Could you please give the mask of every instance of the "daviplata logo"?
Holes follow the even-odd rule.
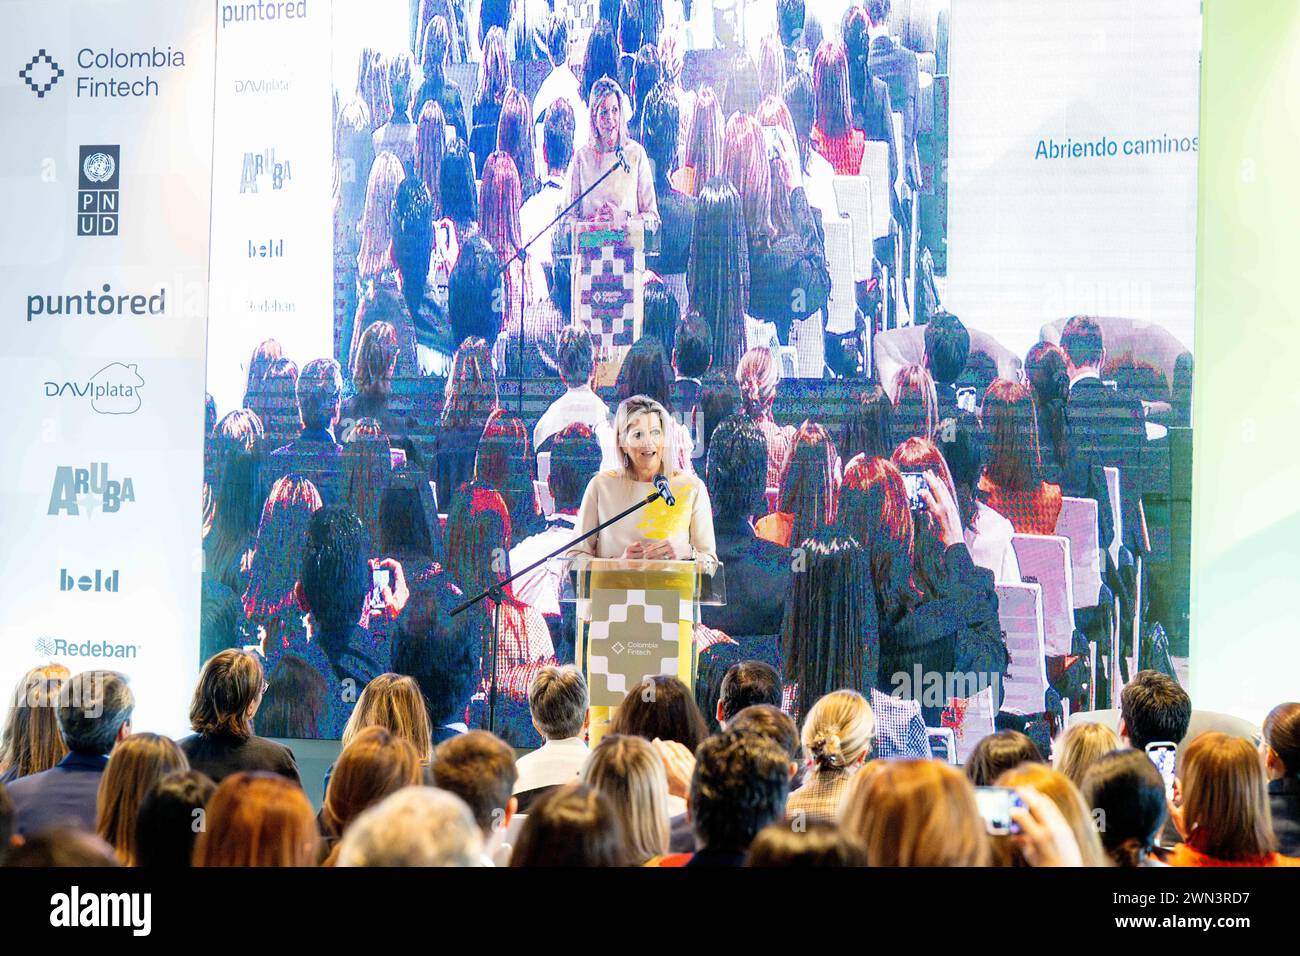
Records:
[[[63,69],[44,49],[40,49],[19,72],[19,76],[38,98],[43,98],[57,83],[64,74]]]
[[[38,316],[79,315],[119,316],[124,315],[166,315],[166,288],[160,288],[156,294],[147,296],[143,294],[112,294],[111,284],[105,283],[102,287],[102,293],[98,295],[90,288],[85,293],[45,295],[39,294],[29,295],[27,299],[27,322]]]
[[[221,20],[223,28],[233,23],[304,19],[308,16],[307,0],[258,0],[248,3],[221,3]]]
[[[74,642],[61,638],[53,638],[46,636],[37,639],[34,646],[38,656],[47,657],[76,657],[133,659],[138,657],[139,646],[132,644],[114,644],[106,641],[90,640]]]
[[[77,577],[68,573],[67,569],[61,569],[59,589],[62,593],[76,589],[84,592],[105,593],[119,593],[119,573],[117,569],[107,572],[96,569],[94,576],[84,575]]]
[[[61,383],[50,381],[44,383],[45,398],[61,398],[69,396],[89,399],[92,410],[99,414],[114,415],[129,415],[139,411],[142,402],[140,392],[145,383],[138,371],[138,366],[134,364],[113,363],[101,369],[84,382],[65,381]]]
[[[238,94],[269,95],[288,92],[291,88],[291,81],[273,77],[255,79],[238,79],[234,81],[234,92]]]
[[[275,259],[284,258],[284,239],[268,238],[265,242],[257,243],[253,240],[248,240],[248,258]]]
[[[130,477],[117,481],[109,478],[109,467],[107,463],[94,463],[88,468],[57,466],[47,512],[48,516],[70,515],[79,516],[83,510],[89,518],[97,509],[106,513],[118,513],[123,504],[135,502],[133,482]]]
[[[114,236],[118,235],[120,190],[120,145],[84,145],[80,148],[77,236]]]
[[[259,193],[259,182],[268,177],[270,186],[273,191],[280,191],[292,177],[291,169],[289,161],[278,162],[274,148],[268,148],[259,153],[246,152],[241,165],[240,194]]]

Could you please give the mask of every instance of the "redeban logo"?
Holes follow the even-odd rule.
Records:
[[[70,641],[64,638],[41,636],[33,643],[37,655],[48,658],[81,658],[134,659],[138,657],[139,646],[134,644],[115,644],[107,641],[91,639],[80,641]]]
[[[57,893],[51,896],[50,925],[56,927],[124,927],[132,929],[134,936],[148,936],[151,931],[151,892],[125,893],[82,893],[77,885],[73,885],[68,893]]]
[[[142,405],[141,389],[146,383],[139,373],[138,365],[114,362],[101,369],[84,381],[44,382],[44,393],[46,398],[65,398],[88,399],[93,412],[105,415],[130,415],[138,411]]]

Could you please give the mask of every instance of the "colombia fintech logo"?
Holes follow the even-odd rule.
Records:
[[[36,96],[43,99],[57,83],[64,74],[62,67],[44,49],[40,49],[19,72],[19,76]]]
[[[79,160],[78,207],[76,235],[81,236],[116,236],[119,232],[120,193],[120,145],[81,145]]]

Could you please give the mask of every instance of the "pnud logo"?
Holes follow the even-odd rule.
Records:
[[[80,149],[77,236],[117,236],[119,229],[120,177],[120,145],[82,145]]]

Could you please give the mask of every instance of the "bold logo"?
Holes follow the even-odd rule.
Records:
[[[56,470],[47,512],[49,516],[69,515],[76,516],[84,513],[90,518],[97,509],[106,513],[118,513],[123,504],[135,502],[133,482],[130,477],[119,480],[109,479],[109,467],[107,463],[94,463],[87,468],[60,465]]]
[[[245,152],[241,167],[240,194],[259,192],[259,185],[266,185],[268,180],[271,190],[279,191],[292,177],[291,169],[289,161],[278,162],[274,148],[268,148],[259,153]]]
[[[269,238],[263,242],[258,243],[253,240],[248,240],[248,257],[265,259],[284,258],[284,240]]]
[[[135,413],[141,406],[140,390],[145,384],[135,364],[113,363],[101,369],[84,382],[65,381],[61,382],[45,381],[44,386],[45,397],[50,398],[72,397],[89,399],[92,410],[100,414],[113,415],[127,415]]]
[[[76,642],[61,638],[53,638],[46,636],[37,639],[34,646],[37,654],[43,657],[134,658],[138,656],[139,645],[131,644],[116,644],[105,641],[91,640]]]
[[[120,174],[120,145],[82,145],[80,151],[77,226],[77,236],[116,236],[119,230]]]
[[[93,576],[83,575],[79,577],[72,575],[65,569],[61,569],[59,591],[64,592],[79,590],[84,592],[105,593],[119,593],[119,573],[117,569],[107,572],[96,569]]]
[[[64,74],[63,69],[44,49],[40,49],[19,72],[20,77],[32,92],[42,99],[53,88]]]

